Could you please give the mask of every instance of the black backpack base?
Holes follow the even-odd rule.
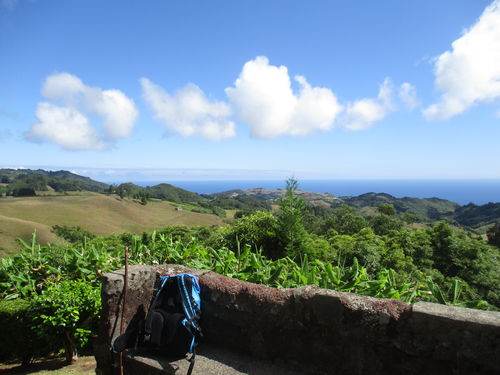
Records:
[[[182,320],[186,317],[182,314],[178,313],[170,313],[161,309],[156,309],[151,314],[151,334],[149,342],[143,343],[143,347],[148,348],[152,352],[164,356],[173,356],[175,357],[182,356],[191,351],[191,347],[193,339],[193,334],[182,324]]]

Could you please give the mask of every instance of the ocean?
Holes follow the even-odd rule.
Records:
[[[462,205],[473,203],[479,205],[491,202],[500,202],[500,180],[299,180],[299,190],[323,193],[327,192],[337,196],[355,196],[370,192],[387,193],[396,197],[437,198],[445,199],[456,202]],[[150,186],[162,183],[168,183],[186,190],[202,194],[221,192],[234,189],[262,188],[271,189],[285,188],[285,180],[207,180],[203,181],[197,180],[186,181],[176,180],[168,181],[140,181],[134,182],[141,186]]]

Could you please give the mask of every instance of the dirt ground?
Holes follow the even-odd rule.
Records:
[[[25,368],[21,367],[19,363],[4,363],[0,364],[0,375],[21,374],[52,375],[94,375],[96,364],[94,356],[82,356],[70,365],[66,365],[63,358],[43,359],[35,361],[28,367]]]

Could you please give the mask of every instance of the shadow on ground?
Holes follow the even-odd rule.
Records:
[[[5,363],[0,365],[0,375],[21,374],[33,374],[42,375],[46,374],[57,375],[80,375],[95,374],[95,359],[91,356],[86,357],[81,357],[76,361],[68,366],[63,358],[47,358],[38,360],[26,367],[22,367],[19,363]]]

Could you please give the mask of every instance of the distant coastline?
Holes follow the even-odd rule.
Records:
[[[336,196],[355,196],[370,192],[387,193],[396,197],[437,198],[446,199],[463,205],[473,203],[478,205],[493,202],[500,202],[500,179],[496,180],[435,180],[423,179],[421,180],[299,180],[299,189],[312,192],[324,193],[328,192]],[[150,186],[162,183],[168,183],[187,190],[201,194],[213,193],[236,189],[247,189],[259,187],[269,189],[275,189],[284,188],[285,184],[284,180],[172,180],[164,181],[156,180],[154,181],[130,181],[142,186]],[[116,181],[120,183],[126,181]]]

